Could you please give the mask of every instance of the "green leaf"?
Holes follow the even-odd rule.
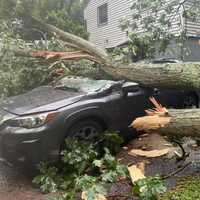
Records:
[[[102,167],[103,163],[103,161],[101,160],[94,160],[93,163],[94,166],[100,168]]]
[[[155,176],[157,177],[150,177],[143,179],[138,180],[134,185],[133,188],[133,192],[138,196],[140,200],[156,200],[157,198],[157,194],[164,193],[166,191],[166,187],[163,182],[160,178],[161,177]]]

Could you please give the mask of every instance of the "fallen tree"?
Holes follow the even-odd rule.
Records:
[[[135,119],[131,125],[131,126],[137,130],[140,131],[149,133],[150,132],[156,132],[165,135],[172,135],[193,136],[199,136],[200,134],[200,109],[183,109],[179,110],[173,109],[168,110],[156,102],[154,98],[150,98],[155,107],[154,109],[146,110],[147,116],[142,117]]]
[[[170,109],[166,115],[158,115],[160,114],[153,116],[146,116],[139,118],[138,118],[134,121],[132,125],[136,130],[140,131],[151,132],[155,132],[166,135],[172,135],[193,136],[200,136],[200,109],[196,109],[178,110],[172,110]]]
[[[123,79],[131,80],[150,87],[169,88],[181,88],[193,90],[197,90],[200,89],[200,63],[177,63],[157,64],[133,63],[128,65],[124,64],[116,64],[109,56],[104,50],[98,48],[92,43],[72,34],[63,31],[52,25],[43,22],[35,18],[30,17],[31,22],[40,29],[54,35],[66,43],[66,45],[73,47],[84,53],[84,56],[80,57],[78,58],[82,59],[88,59],[96,62],[100,64],[99,66],[103,71],[112,76],[116,78]],[[38,54],[30,53],[30,50],[17,50],[18,55],[25,55],[26,53],[30,56],[35,56]]]
[[[150,87],[169,88],[181,88],[193,90],[200,90],[200,63],[178,63],[174,64],[170,63],[166,64],[139,64],[133,63],[129,65],[121,64],[115,64],[104,50],[98,48],[93,44],[81,38],[61,30],[49,24],[40,21],[34,18],[31,18],[32,23],[42,30],[54,35],[63,41],[67,43],[67,45],[79,50],[78,52],[51,52],[45,51],[33,52],[29,50],[17,50],[18,55],[24,55],[45,58],[45,59],[54,58],[58,60],[67,59],[88,59],[98,63],[103,71],[114,77],[135,81],[139,83]],[[184,110],[165,110],[157,105],[159,110],[152,115],[150,110],[150,116],[136,119],[133,123],[132,126],[138,130],[147,132],[156,131],[162,134],[175,134],[191,136],[192,135],[198,135],[200,131],[200,109]]]

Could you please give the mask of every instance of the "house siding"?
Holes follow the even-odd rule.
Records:
[[[132,21],[132,16],[133,10],[131,10],[131,6],[134,0],[90,0],[85,11],[85,18],[87,22],[87,29],[90,35],[89,40],[102,49],[115,47],[124,42],[128,39],[126,31],[122,31],[120,27],[120,19],[125,18]],[[176,10],[178,9],[174,9],[172,14],[172,25],[171,30],[170,28],[171,33],[179,35],[183,29],[187,29],[187,35],[193,37],[200,36],[200,23],[194,22],[188,20],[186,21],[182,16],[182,12],[181,8],[178,13]],[[98,26],[97,19],[97,8],[106,3],[108,4],[108,23],[102,26]],[[140,34],[145,31],[141,29],[137,32]],[[186,6],[189,6],[193,0],[190,0]],[[162,13],[162,10],[159,12]],[[178,7],[178,5],[175,6]]]
[[[131,15],[132,13],[130,8],[132,3],[132,0],[91,0],[88,4],[88,5],[85,11],[85,18],[87,22],[87,29],[90,35],[89,40],[95,44],[97,46],[103,48],[110,48],[114,47],[123,42],[127,40],[127,36],[126,32],[121,30],[119,20],[124,17],[128,18],[126,19],[131,19]],[[106,3],[108,4],[108,22],[107,24],[102,26],[98,26],[97,19],[97,8]]]
[[[187,35],[193,37],[200,37],[200,17],[199,20],[198,18],[196,22],[190,21],[192,20],[186,19],[184,17],[183,21],[184,19],[184,25]],[[195,0],[189,0],[187,1],[186,1],[185,5],[185,9],[186,9],[191,6],[194,1],[195,3]],[[199,5],[200,7],[200,3],[199,1]]]

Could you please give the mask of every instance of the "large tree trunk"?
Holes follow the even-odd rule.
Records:
[[[200,136],[200,109],[183,109],[179,110],[169,110],[168,113],[170,114],[163,115],[147,116],[139,118],[138,118],[134,121],[132,125],[135,129],[139,131],[151,133],[151,132],[158,133],[165,135],[172,135],[193,136]]]
[[[192,90],[200,90],[200,63],[192,63],[160,64],[131,64],[128,66],[112,66],[108,64],[106,65],[102,64],[102,60],[91,54],[82,52],[55,52],[24,50],[19,49],[13,50],[16,56],[33,57],[44,58],[48,58],[49,56],[54,54],[57,59],[70,60],[74,60],[87,59],[99,63],[102,70],[108,74],[116,78],[129,80],[137,82],[141,84],[149,87],[168,88],[175,88],[180,89],[180,88]]]
[[[118,66],[116,67],[102,66],[102,69],[109,74],[115,76],[133,81],[137,82],[143,85],[150,86],[148,87],[169,88],[179,88],[177,89],[183,88],[192,90],[196,90],[200,89],[200,63],[179,63],[171,64],[173,63],[167,64],[135,64],[133,63],[126,67]]]
[[[171,88],[179,88],[200,89],[200,63],[179,63],[171,64],[173,63],[163,64],[136,64],[134,63],[129,65],[121,64],[116,64],[112,62],[107,53],[103,50],[98,48],[93,44],[79,37],[69,33],[63,31],[54,26],[40,21],[34,18],[31,18],[32,22],[39,28],[44,31],[46,31],[55,35],[62,40],[77,47],[82,51],[86,52],[92,56],[96,58],[96,62],[100,63],[100,68],[105,72],[110,75],[116,78],[125,79],[131,80],[150,87]]]

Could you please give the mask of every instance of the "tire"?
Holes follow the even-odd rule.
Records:
[[[99,134],[103,132],[104,130],[103,126],[99,123],[91,119],[87,119],[85,120],[79,121],[76,123],[75,123],[68,129],[67,134],[63,142],[60,146],[60,152],[58,158],[57,167],[60,169],[64,168],[63,167],[62,156],[63,158],[62,152],[65,148],[66,149],[65,139],[70,138],[72,138],[80,140],[85,140],[91,142],[95,141],[95,139],[97,139]],[[91,134],[86,134],[85,138],[84,135],[80,134],[79,134],[81,129],[86,130],[89,128],[92,128],[90,129],[96,132],[91,132]]]
[[[97,122],[93,120],[87,119],[89,120],[86,120],[80,121],[76,123],[70,128],[68,132],[68,136],[72,138],[75,138],[83,140],[87,140],[91,141],[95,139],[99,134],[99,133],[103,132],[103,127]]]
[[[188,94],[190,95],[186,96],[183,102],[183,108],[198,108],[198,97],[194,94]]]

